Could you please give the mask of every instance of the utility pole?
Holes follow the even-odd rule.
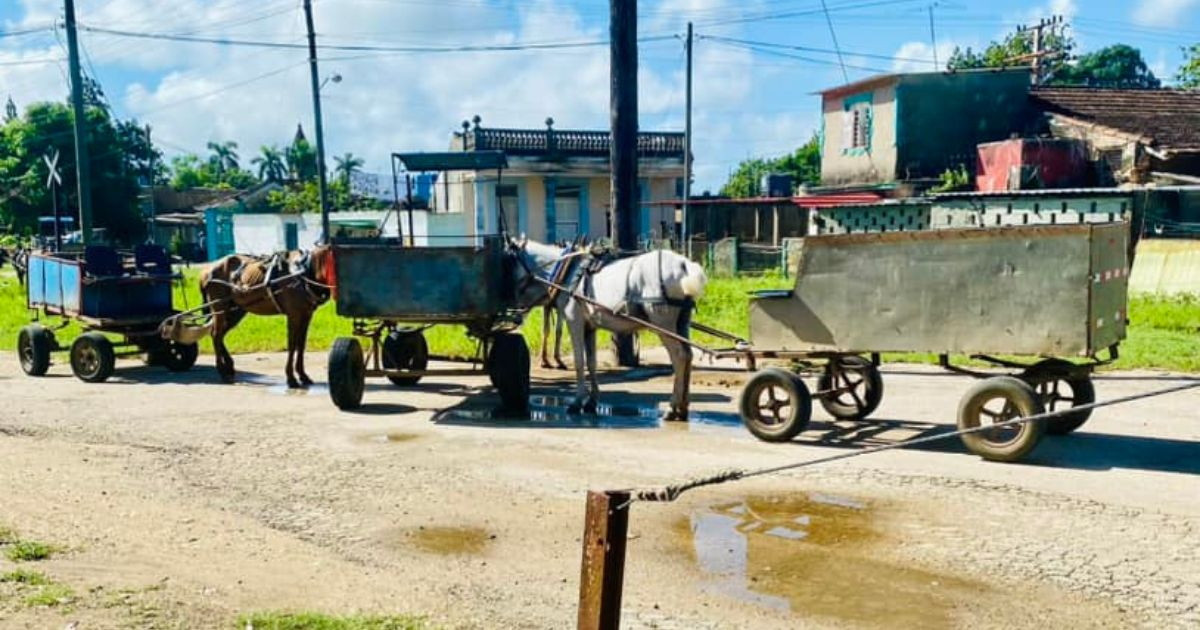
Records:
[[[692,177],[692,106],[693,84],[693,25],[690,21],[687,26],[686,53],[686,74],[684,172],[681,238],[685,256],[691,257],[689,226],[689,217]]]
[[[935,70],[940,70],[940,64],[938,58],[936,32],[935,28],[934,9],[938,3],[934,2],[928,6],[930,32],[931,40],[932,52]]]
[[[79,58],[74,0],[65,0],[65,24],[67,32],[72,107],[74,116],[74,136],[81,236],[82,244],[86,246],[91,243],[92,229],[92,203],[86,119],[86,114],[83,99],[83,89]]]
[[[147,148],[146,200],[146,206],[143,211],[146,213],[147,229],[147,242],[151,243],[155,243],[154,232],[154,223],[156,214],[154,198],[155,178],[154,150],[151,137],[151,127],[148,123],[145,127],[145,136]],[[170,245],[169,241],[166,245]]]
[[[1032,53],[1019,59],[1030,59],[1032,67],[1032,79],[1034,85],[1040,85],[1045,79],[1044,73],[1043,58],[1061,57],[1062,51],[1045,50],[1049,37],[1057,34],[1059,29],[1064,25],[1064,18],[1060,15],[1049,18],[1043,18],[1035,26],[1018,26],[1018,33],[1024,33],[1032,31]]]
[[[637,0],[610,0],[610,105],[611,137],[610,150],[611,186],[610,205],[614,216],[617,248],[624,252],[637,250],[637,170],[638,111],[637,68]],[[630,367],[638,365],[633,335],[620,335],[615,338],[619,366]]]
[[[319,74],[316,44],[316,38],[313,24],[312,5],[311,0],[304,0],[303,5],[306,20],[313,105],[315,121],[315,136],[318,167],[318,183],[319,197],[322,216],[322,243],[330,243],[330,224],[323,133],[323,125],[321,109]]]

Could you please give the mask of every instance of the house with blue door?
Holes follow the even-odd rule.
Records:
[[[501,150],[506,153],[508,165],[498,180],[495,171],[451,172],[434,183],[429,201],[428,232],[430,239],[446,245],[456,237],[467,239],[499,232],[498,203],[502,206],[509,232],[545,242],[557,242],[583,236],[593,239],[612,237],[609,157],[611,137],[608,131],[554,129],[552,118],[541,129],[495,128],[483,127],[477,115],[472,123],[464,122],[462,130],[454,134],[450,150],[463,151]],[[684,134],[673,132],[641,132],[638,139],[639,210],[638,225],[642,240],[673,238],[678,220],[674,206],[654,203],[681,197],[684,172]]]
[[[879,75],[822,91],[821,176],[823,186],[888,186],[906,182],[920,185],[935,182],[943,171],[964,166],[973,170],[977,145],[1023,135],[1038,119],[1029,99],[1031,72],[1026,68]]]

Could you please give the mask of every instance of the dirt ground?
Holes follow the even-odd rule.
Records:
[[[559,415],[559,397],[570,393],[562,373],[536,372],[533,419],[492,419],[488,410],[497,403],[484,377],[427,379],[411,391],[372,381],[361,413],[338,412],[322,386],[290,393],[282,385],[281,355],[238,356],[241,384],[219,386],[209,356],[192,372],[178,376],[123,360],[113,381],[99,386],[80,383],[60,363],[42,380],[24,377],[13,354],[0,353],[0,525],[60,547],[60,553],[32,566],[75,592],[57,607],[28,606],[16,585],[0,584],[0,625],[6,628],[235,627],[238,614],[279,609],[425,615],[436,628],[572,628],[575,621],[585,491],[591,489],[654,486],[724,469],[769,466],[948,430],[969,379],[911,366],[886,366],[884,402],[872,423],[834,423],[818,408],[812,428],[790,445],[757,442],[736,421],[737,374],[698,374],[692,424],[661,426],[652,414],[670,389],[663,373],[609,374],[603,385],[606,416],[582,422]],[[1200,607],[1200,394],[1193,392],[1100,410],[1076,436],[1046,439],[1026,464],[991,464],[970,455],[956,441],[856,458],[835,465],[693,491],[674,503],[633,505],[623,614],[626,628],[986,628],[1199,627]],[[1155,374],[1113,374],[1096,382],[1100,399],[1162,388],[1178,381]],[[309,370],[323,382],[324,356],[313,354]],[[0,574],[14,567],[0,558]]]

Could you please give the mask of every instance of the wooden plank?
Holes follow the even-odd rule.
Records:
[[[630,496],[628,492],[614,492],[590,491],[587,497],[578,616],[578,630],[617,630],[620,625],[620,612],[629,514],[628,503]]]

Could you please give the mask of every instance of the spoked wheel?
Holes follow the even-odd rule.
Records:
[[[73,372],[80,380],[91,383],[97,383],[105,381],[112,375],[115,365],[115,353],[111,343],[105,336],[97,332],[89,332],[80,336],[74,341],[70,350],[70,361]]]
[[[1033,386],[1045,410],[1051,412],[1086,405],[1095,402],[1095,390],[1092,380],[1086,376],[1080,376],[1074,365],[1067,361],[1059,359],[1046,359],[1032,366],[1021,377]],[[1091,408],[1047,419],[1045,429],[1048,434],[1060,436],[1069,434],[1081,427],[1090,417],[1092,413]]]
[[[1032,386],[1017,378],[1009,376],[999,376],[983,380],[970,389],[960,403],[957,426],[959,430],[971,429],[1036,415],[1043,412],[1042,404]],[[1013,462],[1022,459],[1034,449],[1041,437],[1044,427],[1043,422],[1028,422],[998,427],[960,436],[962,440],[972,453],[990,461]]]
[[[166,367],[170,372],[186,372],[194,366],[198,358],[199,349],[197,344],[186,344],[173,341],[166,341],[148,350],[146,363],[150,365]]]
[[[18,338],[18,353],[22,369],[27,375],[37,377],[45,375],[49,368],[52,350],[54,346],[54,339],[51,332],[39,324],[30,324],[25,326],[20,330]]]
[[[421,331],[410,331],[392,330],[384,339],[382,343],[382,364],[385,369],[396,370],[422,371],[426,369],[428,364],[428,345]],[[409,386],[416,385],[421,379],[420,375],[411,376],[407,375],[394,375],[388,374],[387,379],[397,386]]]
[[[824,371],[818,381],[818,390],[827,394],[818,394],[820,403],[829,414],[838,419],[845,420],[862,420],[866,418],[878,408],[883,396],[883,382],[877,366],[861,356],[853,355],[845,355],[833,358],[827,363]]]
[[[361,345],[358,340],[352,337],[342,337],[336,339],[330,351],[327,372],[330,396],[335,405],[341,410],[351,410],[360,408],[365,387],[365,362]]]
[[[505,410],[520,413],[527,411],[529,406],[530,386],[530,354],[524,337],[516,333],[503,333],[492,336],[491,347],[486,360],[485,366],[491,381],[496,388]]]
[[[739,403],[740,415],[748,430],[759,439],[770,442],[785,442],[791,440],[806,428],[811,418],[812,410],[811,394],[802,380],[796,375],[781,369],[770,368],[759,372],[748,381],[742,392]]]

